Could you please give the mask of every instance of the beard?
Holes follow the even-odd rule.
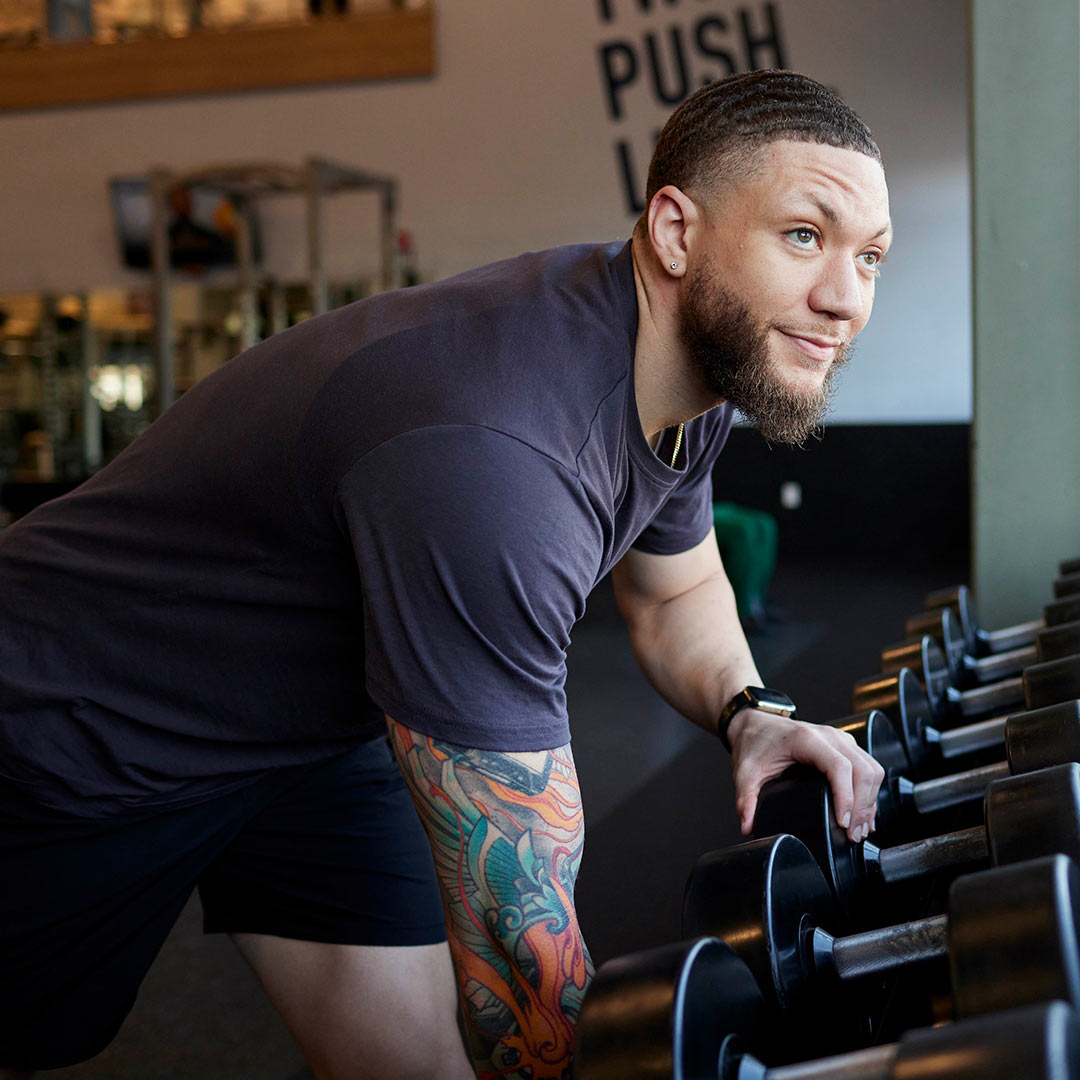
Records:
[[[769,351],[769,325],[755,322],[748,305],[721,284],[710,266],[705,263],[688,276],[680,308],[680,336],[694,369],[709,394],[731,403],[769,441],[799,446],[820,427],[833,401],[837,374],[853,353],[850,341],[839,347],[818,388],[810,390],[798,389],[785,381],[780,367]],[[806,332],[835,336],[831,329],[801,327]],[[818,363],[807,356],[804,366],[815,368]]]

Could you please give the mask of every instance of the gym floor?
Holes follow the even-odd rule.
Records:
[[[691,864],[702,852],[739,840],[727,756],[717,742],[679,717],[656,697],[637,670],[607,581],[595,593],[570,649],[568,691],[575,750],[589,829],[577,895],[579,918],[595,961],[677,938],[683,885]],[[113,1045],[96,1059],[81,1066],[39,1074],[64,1080],[303,1080],[311,1074],[237,953],[225,939],[201,935],[198,902],[191,901],[146,980],[135,1008]],[[967,578],[964,562],[891,566],[881,559],[854,561],[837,556],[780,564],[770,598],[787,617],[751,640],[765,682],[789,692],[808,718],[832,719],[848,713],[852,682],[876,670],[882,646],[902,638],[903,620],[919,608],[925,592]]]

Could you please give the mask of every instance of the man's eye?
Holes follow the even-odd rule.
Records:
[[[807,228],[797,228],[789,232],[788,235],[793,238],[798,245],[803,246],[811,246],[816,240],[816,234],[814,230]]]

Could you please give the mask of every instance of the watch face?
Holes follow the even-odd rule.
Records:
[[[757,706],[772,707],[778,710],[791,711],[795,709],[795,705],[789,696],[781,692],[765,688],[749,688]]]

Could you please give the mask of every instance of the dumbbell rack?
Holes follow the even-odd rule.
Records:
[[[724,1040],[720,1080],[809,1080],[820,1077],[891,1080],[905,1055],[926,1065],[935,1038],[920,1033],[959,1012],[940,1037],[967,1048],[950,1069],[939,1064],[921,1076],[1080,1078],[1080,764],[1080,655],[1035,656],[1033,641],[1046,632],[1075,644],[1080,628],[1080,590],[1079,566],[1065,565],[1042,618],[994,633],[977,628],[970,599],[961,588],[930,595],[927,605],[948,604],[965,620],[965,643],[972,651],[956,664],[923,663],[918,691],[934,699],[932,727],[904,728],[905,742],[878,712],[879,723],[847,724],[861,733],[866,751],[911,764],[914,750],[920,750],[914,780],[897,780],[906,811],[920,810],[886,844],[849,845],[826,798],[823,830],[833,838],[808,850],[796,839],[771,836],[716,853],[712,878],[696,869],[687,888],[687,935],[714,934],[748,963],[773,1010],[764,1041],[747,1019],[727,1017],[732,996],[717,995],[731,1027],[745,1020],[744,1045]],[[617,1071],[605,1071],[596,1033],[610,1023],[633,1046],[626,1019],[636,1008],[632,962],[619,974],[625,986],[616,991],[610,978],[596,978],[602,1004],[584,1014],[585,1063],[578,1080],[711,1077],[705,1001],[713,991],[700,989],[697,1028],[674,1035],[692,1007],[681,983],[671,1010],[657,994],[656,971],[647,986],[645,1013],[661,1006],[674,1034],[670,1072],[639,1049],[621,1055]],[[820,877],[841,842],[869,873],[901,886],[875,898],[873,911],[848,911],[866,924],[852,931],[828,904],[839,902],[841,877]],[[1049,1042],[1013,1054],[994,1024],[999,1014],[1007,1031],[1032,1033],[1048,1017],[1042,993],[1069,1001],[1054,1014],[1065,1027]],[[815,816],[814,799],[790,802],[791,829],[773,827],[784,815],[762,813],[767,787],[758,808],[766,831],[789,832]],[[1021,643],[1029,651],[1011,660],[978,660],[972,641],[991,651],[995,642]],[[838,978],[835,998],[815,1001],[813,972]],[[1013,715],[984,719],[989,703],[1010,701],[1020,694]],[[949,689],[957,673],[975,677],[977,693]],[[928,638],[908,651],[932,658],[938,646]],[[972,1038],[986,1041],[982,1064],[973,1067]],[[993,679],[1016,675],[1016,660],[1029,664],[1011,688]],[[760,1062],[747,1055],[746,1045],[764,1045],[769,1060]],[[669,963],[679,952],[674,945],[652,958],[651,964]],[[968,863],[988,862],[992,869],[964,877]],[[1031,806],[1039,809],[1044,829],[1031,830]],[[806,1057],[843,1053],[849,1057],[803,1063]],[[1057,882],[1037,900],[1035,881]],[[798,789],[797,774],[771,783]],[[1010,1011],[1019,1001],[1028,1011],[1020,1021]],[[691,1072],[686,1067],[693,1053],[706,1053]],[[915,686],[917,674],[904,668],[905,685]],[[1060,831],[1047,826],[1059,816],[1067,822]],[[1043,901],[1054,891],[1053,919]],[[1066,622],[1066,634],[1047,630]]]

